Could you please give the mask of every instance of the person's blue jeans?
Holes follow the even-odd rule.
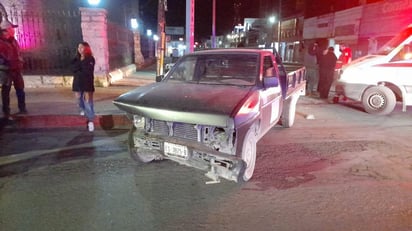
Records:
[[[75,95],[77,99],[80,110],[84,112],[85,115],[89,122],[93,122],[95,115],[93,101],[93,92],[75,92]]]

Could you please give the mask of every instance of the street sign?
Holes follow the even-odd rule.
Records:
[[[165,33],[168,35],[184,35],[184,27],[176,27],[166,26],[165,29]]]

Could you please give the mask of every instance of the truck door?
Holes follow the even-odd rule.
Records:
[[[277,123],[280,117],[281,111],[280,113],[282,99],[281,90],[280,84],[275,87],[263,87],[260,92],[262,104],[261,119],[261,134],[263,134],[275,124]],[[262,61],[263,63],[261,72],[262,74],[262,83],[265,78],[274,77],[279,78],[279,72],[274,62],[272,55],[264,55]]]

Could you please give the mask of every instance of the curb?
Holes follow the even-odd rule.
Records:
[[[36,115],[32,116],[16,116],[10,125],[17,128],[33,129],[34,128],[65,128],[82,127],[86,128],[87,119],[83,116],[71,115]],[[129,129],[132,125],[131,121],[127,117],[125,114],[123,115],[96,115],[94,122],[96,128],[100,128],[104,130],[117,129]]]

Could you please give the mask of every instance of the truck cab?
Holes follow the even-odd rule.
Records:
[[[357,101],[361,102],[366,112],[378,115],[386,115],[390,113],[394,110],[397,101],[402,101],[402,110],[406,112],[406,107],[412,105],[412,24],[381,47],[376,54],[368,55],[355,60],[349,64],[343,67],[342,72],[336,86],[337,97],[342,96]],[[339,101],[335,99],[335,102]]]

